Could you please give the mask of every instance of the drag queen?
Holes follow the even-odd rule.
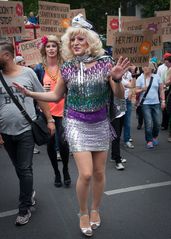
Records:
[[[61,76],[55,89],[53,92],[38,93],[32,92],[20,85],[14,84],[24,94],[38,100],[58,102],[65,94],[66,98],[65,130],[70,149],[74,156],[78,171],[78,177],[76,187],[77,196],[79,205],[80,225],[81,232],[87,236],[93,236],[93,230],[98,228],[102,223],[100,215],[100,205],[105,183],[105,167],[111,134],[108,116],[109,95],[111,88],[116,96],[120,98],[124,98],[124,91],[121,82],[122,75],[127,71],[129,64],[128,59],[119,58],[116,65],[110,56],[104,56],[104,50],[98,34],[92,30],[92,25],[85,21],[81,13],[72,20],[72,26],[68,28],[66,32],[62,37],[62,54],[65,61],[61,68]],[[88,205],[88,199],[91,192],[91,205]]]

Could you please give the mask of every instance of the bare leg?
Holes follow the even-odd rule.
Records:
[[[93,174],[92,191],[93,196],[92,199],[92,209],[99,209],[100,204],[102,196],[104,190],[105,180],[105,167],[107,156],[107,152],[94,152],[93,155]]]
[[[92,209],[91,213],[91,217],[90,221],[99,222],[100,220],[99,212],[98,212],[100,205],[101,199],[104,191],[105,181],[105,168],[107,156],[107,152],[93,152],[93,172],[92,191],[92,204],[91,209]]]
[[[73,154],[75,155],[74,156],[78,170],[79,175],[78,176],[76,187],[77,196],[79,204],[80,210],[80,227],[82,231],[82,228],[86,228],[86,232],[88,232],[91,234],[92,234],[92,230],[91,230],[89,217],[88,208],[88,200],[90,185],[93,170],[92,155],[90,152],[78,152]]]
[[[91,152],[76,152],[78,153],[74,153],[74,156],[78,170],[79,175],[78,176],[76,187],[76,190],[81,213],[88,213],[88,199],[90,184],[93,171],[92,155]]]

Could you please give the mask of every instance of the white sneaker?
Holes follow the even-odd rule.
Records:
[[[36,148],[35,147],[33,153],[35,154],[39,154],[40,152],[40,150]]]
[[[31,199],[32,205],[33,207],[36,203],[35,196],[36,195],[36,191],[34,190],[33,190]]]
[[[126,159],[122,158],[121,157],[121,162],[124,163],[128,162],[127,161]]]
[[[130,137],[129,142],[133,142],[133,139],[131,138]]]
[[[130,142],[129,141],[125,143],[125,146],[131,149],[135,148],[134,147],[134,145]]]
[[[125,167],[124,167],[122,163],[117,163],[119,164],[115,164],[117,165],[115,166],[117,170],[124,170]]]
[[[62,161],[59,151],[57,151],[57,161]]]
[[[171,142],[171,137],[169,135],[168,140],[168,142]]]

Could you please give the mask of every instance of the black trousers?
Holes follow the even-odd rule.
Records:
[[[31,131],[27,131],[17,136],[11,135],[2,134],[2,137],[4,141],[4,146],[15,168],[15,170],[19,180],[20,189],[19,202],[19,213],[22,214],[26,214],[27,212],[27,208],[28,210],[31,205],[31,199],[33,188],[33,175],[32,164],[34,145],[34,140]]]
[[[47,145],[47,150],[49,158],[51,162],[52,166],[54,170],[55,175],[59,175],[58,163],[57,159],[56,148],[56,136],[58,139],[58,144],[59,150],[63,165],[63,171],[67,171],[68,170],[69,154],[69,146],[65,138],[63,123],[62,122],[63,118],[61,117],[57,117],[53,116],[53,117],[55,121],[56,130],[56,134],[52,136],[48,144]]]
[[[111,153],[111,157],[114,161],[115,159],[116,164],[121,163],[120,145],[120,138],[122,133],[122,129],[124,124],[124,114],[123,116],[119,118],[115,118],[112,122],[112,126],[114,127],[117,137],[113,140],[112,139]]]

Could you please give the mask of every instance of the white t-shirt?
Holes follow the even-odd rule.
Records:
[[[157,104],[161,103],[159,101],[159,96],[158,92],[160,84],[162,84],[161,78],[160,78],[158,74],[152,74],[153,78],[153,81],[149,91],[143,103],[144,104]],[[145,83],[144,74],[142,74],[137,78],[136,83],[136,87],[141,88],[145,87]],[[148,86],[150,81],[150,79],[146,80],[146,86]],[[142,92],[140,96],[140,102],[142,98],[145,92]]]
[[[129,83],[130,83],[130,82],[132,79],[132,75],[130,71],[128,71],[123,75],[122,79],[122,83],[124,87],[125,91],[125,99],[127,99],[128,98],[130,89],[125,86]]]
[[[163,76],[166,72],[168,68],[164,63],[163,64],[159,66],[157,70],[157,74],[162,78]]]

